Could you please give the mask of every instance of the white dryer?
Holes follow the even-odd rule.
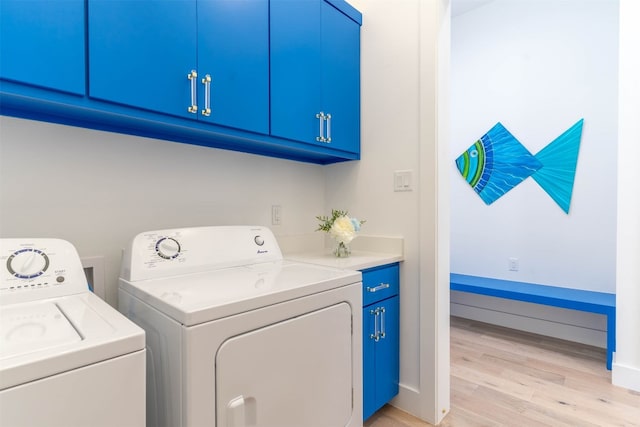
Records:
[[[9,427],[18,426],[105,426],[133,426],[140,427],[145,425],[145,348],[144,331],[88,290],[87,280],[76,250],[69,242],[57,239],[0,239],[0,384],[0,425]]]
[[[149,359],[147,374],[147,417],[149,425],[178,427],[195,426],[333,427],[362,425],[362,398],[361,273],[284,260],[275,238],[267,227],[231,226],[187,228],[146,232],[136,236],[125,252],[119,290],[119,309],[146,331]]]

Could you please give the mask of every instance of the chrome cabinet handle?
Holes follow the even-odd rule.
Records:
[[[320,119],[319,120],[319,136],[315,139],[320,142],[325,142],[324,131],[324,121],[326,117],[324,113],[321,111],[322,112],[316,114],[316,118]]]
[[[374,339],[375,341],[379,341],[378,320],[378,314],[379,312],[377,308],[375,309],[370,310],[370,314],[374,316],[374,333],[370,335],[370,339]]]
[[[374,293],[381,290],[386,289],[390,287],[390,284],[386,283],[381,283],[381,284],[375,287],[368,287],[366,288],[368,292],[370,292]]]
[[[327,114],[326,117],[326,131],[327,129],[326,136],[325,142],[330,143],[331,141],[331,118],[332,118],[331,114]]]
[[[197,72],[193,69],[187,76],[187,77],[190,81],[191,87],[191,104],[188,108],[189,112],[194,114],[197,113],[198,109],[196,102],[197,97],[196,90],[196,84]]]
[[[379,313],[380,311],[380,336],[383,340],[386,336],[385,317],[386,309],[383,307],[381,307]]]
[[[210,75],[206,74],[204,78],[202,79],[202,83],[205,87],[205,106],[201,113],[204,116],[209,117],[211,114],[211,82],[212,80]]]

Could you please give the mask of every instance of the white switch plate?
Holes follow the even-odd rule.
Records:
[[[400,170],[394,172],[394,192],[412,191],[413,189],[412,180],[413,182],[413,176],[412,178],[413,170]]]

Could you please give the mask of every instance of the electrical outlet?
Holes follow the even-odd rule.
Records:
[[[282,221],[282,207],[279,205],[272,205],[272,225],[281,225]]]
[[[518,258],[510,257],[508,261],[509,269],[509,271],[519,271],[519,260]]]

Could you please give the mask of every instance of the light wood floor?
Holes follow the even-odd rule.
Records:
[[[543,426],[601,427],[618,426],[640,426],[640,393],[611,385],[611,372],[605,368],[606,355],[603,349],[452,317],[451,322],[451,411],[439,426],[466,427],[493,426],[526,427]],[[387,405],[367,420],[364,427],[421,427],[431,426],[394,407]]]

